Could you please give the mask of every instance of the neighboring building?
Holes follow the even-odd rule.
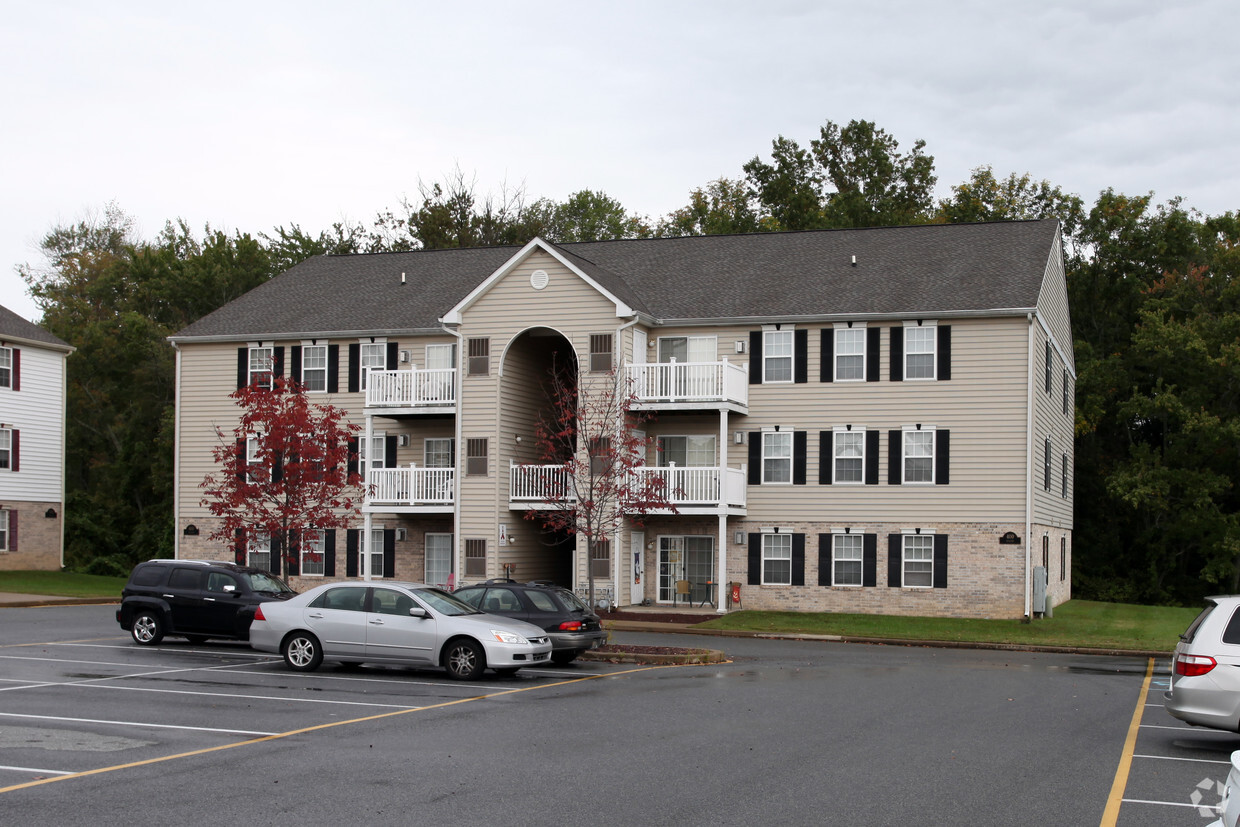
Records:
[[[238,412],[227,394],[266,371],[292,377],[363,425],[362,466],[374,487],[357,528],[316,537],[293,579],[369,576],[458,583],[509,574],[581,588],[590,566],[618,605],[676,602],[678,581],[689,580],[693,602],[724,596],[719,584],[738,583],[743,608],[1013,618],[1034,610],[1033,568],[1045,566],[1054,605],[1071,598],[1074,367],[1059,224],[1041,221],[552,244],[537,239],[524,246],[311,258],[171,337],[178,351],[176,470],[179,556],[225,558],[235,553],[207,540],[209,522],[198,485],[213,466],[214,425],[231,428]],[[628,525],[592,560],[568,537],[548,537],[524,514],[541,503],[532,432],[549,403],[540,385],[552,360],[575,360],[583,376],[614,368],[633,381],[641,407],[653,411],[647,473],[667,475],[680,513],[647,517],[644,528]],[[251,541],[240,553],[267,561],[265,544]]]
[[[63,566],[63,542],[65,474],[66,358],[75,348],[6,308],[0,306],[0,570],[57,570]]]

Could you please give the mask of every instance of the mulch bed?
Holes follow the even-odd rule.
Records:
[[[599,611],[598,613],[602,621],[626,621],[659,623],[698,624],[712,619],[717,615],[687,614],[670,612],[664,613],[643,611],[639,612],[620,609],[615,611]]]

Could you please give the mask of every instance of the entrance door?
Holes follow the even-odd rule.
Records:
[[[426,533],[425,538],[425,582],[446,589],[451,571],[453,534],[438,534]]]
[[[644,552],[645,536],[644,532],[631,532],[630,537],[631,561],[632,566],[631,577],[631,586],[630,603],[639,605],[645,596],[643,580],[644,572]]]
[[[676,581],[684,578],[684,538],[663,536],[659,540],[659,564],[658,603],[674,603],[676,598]]]
[[[707,536],[667,536],[659,539],[659,568],[658,601],[662,603],[674,603],[677,597],[676,584],[678,580],[688,580],[690,584],[690,596],[693,603],[699,603],[713,596],[714,564],[714,538]]]

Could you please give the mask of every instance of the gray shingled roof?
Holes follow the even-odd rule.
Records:
[[[1034,308],[1058,230],[1056,220],[1035,221],[611,241],[558,245],[567,259],[622,301],[659,320],[773,319],[811,316],[940,314]],[[174,338],[275,338],[292,334],[372,332],[387,333],[436,329],[440,318],[520,249],[511,247],[312,257],[181,331]]]
[[[20,316],[7,308],[0,306],[0,339],[22,339],[48,345],[60,350],[74,350],[69,344],[35,324]]]

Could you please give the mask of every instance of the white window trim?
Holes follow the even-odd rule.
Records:
[[[761,433],[761,485],[791,485],[794,476],[795,448],[795,442],[794,431],[777,431],[773,429],[764,429]],[[767,444],[766,435],[788,435],[788,479],[784,481],[766,480],[766,472],[767,457],[766,450]],[[772,457],[772,459],[784,459],[781,457]]]
[[[838,468],[837,463],[836,448],[837,440],[833,437],[831,453],[831,472],[833,484],[848,485],[865,485],[866,459],[866,426],[854,426],[850,429],[846,426],[834,426],[833,435],[844,434],[860,434],[861,440],[861,478],[857,480],[839,480],[837,472]]]
[[[718,335],[679,335],[677,336],[660,336],[656,338],[655,358],[661,361],[663,349],[663,341],[668,340],[684,339],[686,343],[686,355],[694,349],[693,342],[707,341],[711,343],[709,349],[712,356],[706,363],[718,362]],[[685,363],[695,363],[693,359],[687,357]]]
[[[704,468],[718,467],[718,438],[716,434],[696,434],[675,433],[658,435],[655,439],[656,449],[661,449],[664,440],[673,439],[686,439],[686,459],[690,454],[688,443],[689,439],[707,439],[711,440],[712,449],[711,454],[711,462],[705,465],[696,466],[686,463],[676,467],[683,468],[693,468],[697,467]],[[668,467],[665,458],[665,451],[657,450],[657,460],[661,467]]]
[[[762,585],[783,586],[791,586],[793,577],[793,552],[792,533],[787,531],[779,531],[763,529],[761,533],[761,547],[760,572]],[[788,552],[788,582],[768,582],[766,578],[767,546],[767,539],[773,537],[788,538],[787,548]],[[786,559],[782,557],[770,559]]]
[[[914,320],[906,320],[903,324],[905,331],[902,356],[903,364],[902,376],[904,381],[937,381],[938,353],[937,321],[932,320],[919,323]],[[930,352],[932,375],[927,377],[911,377],[909,369],[909,358],[912,354],[909,347],[910,338],[907,332],[911,329],[928,329],[934,331],[930,337],[932,348]],[[917,355],[923,355],[921,351]]]
[[[919,531],[915,529],[903,529],[901,541],[901,588],[914,589],[933,589],[934,579],[934,545],[933,538],[936,531],[923,529]],[[907,571],[906,565],[910,561],[907,555],[908,547],[905,541],[907,537],[931,537],[930,548],[930,584],[925,586],[919,585],[911,585],[905,582]]]
[[[255,531],[246,537],[246,559],[247,565],[267,571],[271,571],[271,557],[273,553],[270,533]],[[268,563],[265,569],[254,564],[251,556],[257,551],[268,554]]]
[[[303,535],[299,550],[299,576],[312,577],[324,577],[326,567],[326,535],[323,529],[307,529]],[[318,553],[321,559],[320,563],[324,569],[324,572],[306,572],[306,555],[308,551],[306,540],[307,536],[312,533],[318,537]]]
[[[386,454],[386,431],[373,431],[371,435],[372,445],[367,445],[365,432],[358,434],[358,469],[364,480],[368,480],[368,474],[371,469],[369,457],[370,450],[374,442],[378,442],[383,448],[383,465],[378,469],[393,467],[389,463]]]
[[[919,427],[915,425],[906,425],[902,427],[901,438],[901,484],[919,486],[925,485],[927,486],[936,484],[937,456],[937,426],[924,424]],[[913,481],[908,480],[907,463],[909,458],[904,434],[919,432],[930,433],[930,479]]]
[[[865,382],[869,355],[868,350],[868,336],[866,332],[867,326],[866,322],[855,322],[850,325],[846,323],[834,323],[835,337],[835,343],[832,356],[832,374],[834,382]],[[843,355],[854,356],[858,354],[841,354],[839,350],[840,332],[861,330],[861,358],[862,368],[860,377],[841,378],[839,374],[839,358]]]
[[[308,393],[326,393],[328,386],[328,361],[330,357],[330,351],[327,344],[317,344],[313,341],[305,341],[301,342],[302,350],[302,357],[300,382],[303,390]],[[306,351],[311,349],[322,349],[324,359],[322,368],[313,368],[314,372],[321,371],[323,376],[323,390],[314,390],[307,388],[305,380],[306,372]]]
[[[260,385],[260,387],[274,387],[275,375],[275,350],[274,345],[260,343],[247,346],[247,385],[254,385],[256,373],[267,373],[270,380],[270,385]],[[268,371],[254,370],[254,352],[263,350],[268,351],[270,360],[271,367]]]
[[[766,325],[762,327],[763,338],[762,369],[762,384],[791,384],[795,382],[797,366],[796,361],[796,346],[795,325],[789,324],[781,324],[780,326]],[[790,352],[787,357],[781,355],[777,357],[770,356],[766,338],[768,333],[787,333],[789,337]],[[767,370],[768,360],[774,358],[789,358],[789,379],[769,379]]]
[[[3,533],[3,542],[0,542],[0,552],[6,552],[10,551],[11,533],[11,521],[10,514],[13,512],[9,509],[0,508],[0,529]]]
[[[385,371],[387,363],[386,337],[375,337],[372,341],[370,337],[359,339],[360,346],[358,355],[359,385],[360,390],[364,392],[367,387],[367,376],[370,370],[377,367],[365,365],[365,356],[368,346],[379,348],[382,356],[381,365],[376,368]]]
[[[452,461],[455,457],[455,437],[427,437],[423,439],[423,467],[428,468],[449,468],[453,467]],[[430,444],[441,442],[447,443],[447,454],[450,461],[448,465],[438,466],[432,466],[430,463]]]
[[[8,375],[8,381],[0,383],[0,388],[12,390],[13,384],[13,354],[15,349],[9,346],[0,346],[0,368],[7,369]]]
[[[864,535],[851,532],[847,532],[842,529],[833,529],[831,533],[831,559],[830,564],[831,584],[832,588],[863,588],[865,581],[865,573],[864,569],[865,563]],[[861,555],[860,560],[862,567],[860,582],[855,584],[836,583],[836,540],[840,537],[861,537]]]
[[[454,534],[451,532],[425,532],[423,542],[424,574],[427,583],[431,585],[438,585],[432,581],[430,573],[427,566],[429,558],[428,550],[430,545],[430,538],[446,537],[448,546],[447,553],[447,568],[448,578],[445,578],[445,585],[452,574],[453,552]]]
[[[383,542],[385,528],[383,523],[372,523],[370,533],[371,548],[362,548],[361,554],[369,553],[371,558],[369,572],[371,578],[386,579],[391,579],[391,573],[376,574],[373,563],[373,558],[378,556],[380,569],[382,569],[384,553]],[[364,564],[364,560],[359,559],[359,568]],[[373,548],[377,537],[377,550]]]
[[[7,456],[7,462],[6,467],[0,468],[0,472],[5,473],[12,473],[13,466],[12,434],[14,429],[6,427],[0,429],[0,450]]]

